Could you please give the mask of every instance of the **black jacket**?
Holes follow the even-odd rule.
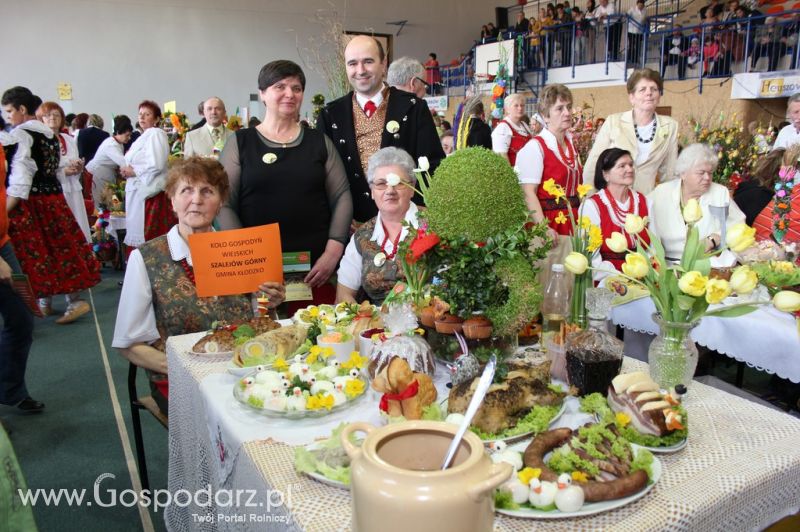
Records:
[[[416,163],[419,157],[426,156],[429,161],[431,174],[445,156],[429,109],[426,102],[410,93],[391,87],[389,91],[386,119],[382,132],[381,148],[392,146],[401,148],[408,152]],[[324,107],[317,120],[317,128],[325,133],[333,142],[339,153],[347,171],[353,202],[353,218],[359,222],[365,222],[377,214],[377,207],[371,198],[365,172],[359,156],[353,122],[353,91],[329,104]],[[385,126],[392,121],[396,121],[400,129],[395,133],[390,133]]]
[[[466,146],[469,147],[483,147],[490,150],[492,149],[491,128],[482,119],[475,117],[470,123],[470,128],[467,135]]]
[[[79,155],[87,163],[92,160],[95,155],[98,148],[103,141],[111,135],[109,133],[99,128],[90,126],[83,129],[80,132],[77,139],[77,144]]]

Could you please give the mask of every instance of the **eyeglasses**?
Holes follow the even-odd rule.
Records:
[[[381,191],[386,190],[390,185],[385,180],[376,181],[372,182],[373,189]],[[410,188],[412,187],[411,181],[402,180],[392,188],[399,189],[402,185]]]
[[[421,78],[417,76],[416,76],[413,78],[421,82],[426,88],[431,86],[430,85],[428,82]]]

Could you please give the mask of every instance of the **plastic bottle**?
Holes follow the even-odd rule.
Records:
[[[551,375],[562,380],[566,380],[566,375],[564,339],[564,328],[569,310],[569,297],[567,280],[563,264],[553,264],[551,268],[551,275],[545,288],[543,301],[541,307],[542,319],[542,337],[541,346],[551,360]]]

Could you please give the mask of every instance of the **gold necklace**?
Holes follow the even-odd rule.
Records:
[[[287,148],[288,144],[290,144],[296,141],[302,131],[302,126],[298,123],[294,123],[298,128],[297,133],[291,133],[289,140],[276,140],[267,135],[266,132],[262,132],[262,135],[269,141],[275,144],[279,144],[283,148]]]

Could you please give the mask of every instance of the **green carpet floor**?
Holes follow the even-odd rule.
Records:
[[[47,404],[45,412],[37,415],[18,415],[13,408],[0,407],[0,420],[11,431],[10,435],[29,489],[86,489],[86,500],[93,501],[91,506],[70,507],[63,501],[58,506],[39,503],[34,508],[34,514],[40,531],[142,531],[142,522],[136,508],[130,506],[130,493],[122,497],[128,506],[99,507],[92,499],[95,482],[100,475],[111,473],[116,478],[106,477],[100,485],[100,503],[109,504],[111,495],[108,490],[115,489],[118,495],[132,487],[113,411],[93,316],[89,314],[70,325],[56,325],[53,317],[36,320],[35,339],[28,365],[27,382],[31,395]],[[111,347],[122,274],[105,268],[102,283],[92,290],[98,321],[108,355],[114,382],[131,445],[134,450],[127,386],[127,362]],[[167,485],[167,432],[148,414],[143,414],[143,427],[151,489],[165,489]],[[744,385],[758,396],[771,391],[771,377],[746,367]],[[728,382],[735,382],[736,363],[720,355],[710,369],[710,373]],[[150,511],[155,530],[164,530],[163,514]],[[65,306],[63,298],[55,298],[54,307],[62,312]],[[141,378],[140,390],[146,390],[146,382]]]
[[[40,502],[33,507],[36,521],[40,531],[142,531],[142,522],[136,507],[131,506],[131,493],[121,494],[132,487],[114,414],[93,315],[87,314],[70,325],[56,325],[54,316],[36,320],[34,342],[30,355],[27,374],[28,389],[32,397],[45,403],[47,407],[42,414],[18,415],[13,408],[0,407],[0,417],[7,429],[29,488],[86,490],[86,500],[92,505],[70,506],[62,500],[59,505],[46,505]],[[127,362],[111,347],[122,274],[105,267],[102,283],[91,290],[121,409],[135,456],[127,386]],[[165,489],[167,484],[167,432],[146,412],[142,417],[151,489]],[[163,513],[151,513],[154,530],[164,530]],[[100,498],[94,502],[95,481],[106,472],[113,475],[104,477],[98,488]],[[109,490],[116,490],[116,496],[126,503],[102,508],[111,502],[113,495]],[[65,304],[62,296],[53,301],[54,310],[63,312]],[[142,379],[139,390],[147,390],[146,382]]]

